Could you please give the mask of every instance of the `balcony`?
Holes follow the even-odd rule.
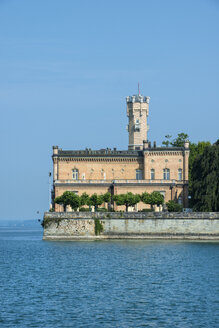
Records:
[[[92,179],[88,179],[72,180],[68,179],[66,180],[57,180],[55,181],[55,185],[66,184],[111,184],[171,184],[171,185],[188,183],[188,181],[182,180],[181,181],[172,179],[171,180],[157,179],[152,180],[150,179],[144,179],[140,180],[134,179],[112,179],[104,180],[98,179],[94,180]]]

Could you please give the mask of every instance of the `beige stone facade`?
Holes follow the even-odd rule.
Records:
[[[161,192],[164,196],[165,202],[171,199],[183,204],[183,207],[188,207],[188,172],[189,142],[185,143],[184,147],[177,148],[165,147],[156,147],[155,142],[152,146],[147,140],[147,121],[149,101],[150,97],[139,96],[127,97],[127,110],[129,121],[129,150],[120,151],[115,148],[111,149],[93,150],[89,149],[81,150],[63,150],[57,146],[53,146],[53,195],[52,199],[63,194],[64,191],[71,191],[81,195],[84,191],[90,195],[94,193],[101,194],[109,191],[112,195],[130,192],[137,193],[157,191]],[[62,206],[55,204],[55,211],[63,211]],[[138,209],[146,208],[146,205],[139,203]]]
[[[145,97],[139,94],[140,95],[135,95],[131,97],[127,97],[126,99],[127,105],[127,115],[129,119],[128,129],[129,135],[129,144],[128,149],[130,150],[134,150],[134,149],[138,150],[143,149],[143,141],[148,139],[147,138],[147,134],[149,127],[147,124],[147,118],[149,114],[149,105],[150,97]]]

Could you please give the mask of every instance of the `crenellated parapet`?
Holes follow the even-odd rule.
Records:
[[[140,95],[135,95],[126,97],[126,102],[129,103],[134,103],[138,102],[141,103],[145,103],[149,104],[150,100],[150,97],[141,95],[139,94]]]

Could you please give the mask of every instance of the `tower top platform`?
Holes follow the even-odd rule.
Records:
[[[150,97],[141,95],[142,94],[137,94],[139,95],[135,95],[126,97],[126,102],[129,103],[133,103],[137,102],[144,103],[148,103],[148,105],[150,101]]]

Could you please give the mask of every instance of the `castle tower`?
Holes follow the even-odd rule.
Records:
[[[149,112],[149,105],[150,97],[146,97],[140,94],[139,95],[135,95],[127,97],[126,96],[127,110],[127,115],[129,119],[128,129],[129,135],[129,142],[128,149],[131,150],[142,150],[143,148],[143,141],[148,139],[147,138],[147,132],[149,128],[147,124],[147,119]]]

